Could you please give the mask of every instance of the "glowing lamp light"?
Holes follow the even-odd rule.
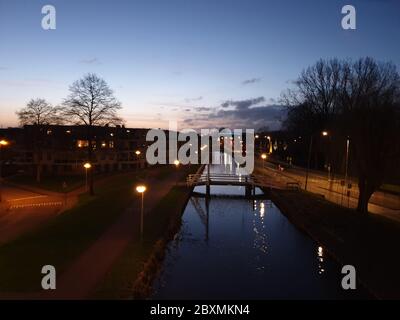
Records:
[[[180,164],[179,160],[175,160],[174,163],[175,166],[179,166]]]
[[[89,163],[85,163],[84,166],[85,169],[89,169],[93,166]]]
[[[261,157],[263,160],[267,159],[267,155],[265,153],[261,155]]]
[[[139,193],[144,193],[146,191],[146,187],[144,185],[140,185],[136,187],[136,191]]]
[[[320,245],[318,248],[318,256],[321,257],[323,256],[323,249]]]
[[[135,150],[135,153],[138,157],[141,153],[141,151],[137,150],[136,152]]]
[[[324,136],[328,136],[328,131],[323,131],[322,134]]]
[[[5,146],[9,145],[9,142],[6,140],[0,140],[0,144],[1,146]]]

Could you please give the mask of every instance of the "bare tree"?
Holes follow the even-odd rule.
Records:
[[[28,102],[26,107],[16,112],[21,126],[28,125],[33,125],[35,130],[34,129],[33,145],[35,157],[34,157],[36,165],[36,179],[39,184],[41,182],[42,160],[42,143],[43,145],[42,133],[45,127],[49,125],[58,124],[62,121],[59,115],[59,107],[54,107],[44,99],[40,98],[35,98],[37,99],[32,99]]]
[[[364,213],[368,212],[368,203],[372,194],[379,188],[385,179],[390,177],[391,173],[400,159],[400,144],[396,142],[396,137],[400,136],[400,84],[399,75],[393,63],[378,63],[371,58],[363,58],[354,62],[333,60],[329,61],[322,60],[304,71],[295,83],[295,89],[290,91],[284,97],[290,105],[286,127],[291,129],[302,130],[311,134],[322,129],[331,129],[337,137],[342,139],[341,146],[337,153],[344,149],[343,139],[349,138],[351,142],[350,152],[358,178],[359,194],[357,210]]]
[[[93,127],[97,126],[122,123],[122,119],[118,117],[117,112],[121,108],[121,104],[114,96],[113,92],[105,81],[94,73],[89,73],[81,79],[74,82],[69,88],[70,92],[69,96],[63,101],[62,108],[63,117],[69,122],[87,126],[88,158],[89,163],[93,161]],[[90,194],[94,195],[94,188],[93,169],[90,172],[89,186]]]
[[[378,63],[371,58],[360,59],[349,66],[347,85],[341,93],[338,105],[341,109],[339,127],[349,136],[351,143],[351,150],[355,161],[358,178],[359,196],[357,210],[364,213],[368,213],[368,203],[373,193],[381,186],[385,179],[390,178],[400,159],[400,144],[396,141],[400,134],[400,78],[395,66],[391,63]]]
[[[56,124],[60,123],[61,119],[59,115],[59,108],[53,106],[44,99],[40,98],[35,98],[37,99],[32,99],[28,102],[26,107],[16,112],[19,119],[20,125],[35,125],[40,126],[47,125]]]
[[[320,60],[314,65],[305,69],[294,83],[295,87],[286,91],[282,96],[282,100],[283,104],[288,106],[288,110],[289,120],[285,123],[289,126],[293,126],[292,129],[303,131],[304,134],[311,135],[328,127],[336,115],[337,111],[337,106],[336,102],[339,94],[345,86],[345,69],[346,63],[343,63],[336,59],[330,60]]]

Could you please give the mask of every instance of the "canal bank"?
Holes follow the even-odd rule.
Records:
[[[363,216],[355,211],[344,208],[327,201],[322,197],[301,191],[275,190],[265,190],[266,193],[292,223],[305,232],[312,238],[319,243],[342,265],[355,265],[357,273],[357,279],[376,297],[382,299],[400,299],[400,258],[397,253],[400,240],[400,224],[384,217],[371,214]]]
[[[151,283],[158,274],[165,252],[167,243],[171,240],[179,229],[182,213],[191,194],[191,190],[183,186],[183,182],[187,175],[191,173],[195,173],[200,167],[196,165],[190,166],[182,166],[175,169],[180,171],[180,178],[162,199],[155,203],[150,194],[147,201],[153,204],[153,208],[145,215],[144,231],[143,242],[141,243],[137,235],[128,245],[123,254],[119,257],[95,291],[92,297],[100,299],[143,299],[148,297],[151,293]]]

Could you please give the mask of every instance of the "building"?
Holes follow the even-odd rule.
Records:
[[[92,145],[93,153],[90,161],[95,172],[101,173],[130,170],[146,166],[145,153],[147,147],[146,138],[147,129],[132,129],[121,126],[111,127],[92,127],[91,141],[89,141],[88,126],[43,126],[29,125],[21,128],[0,129],[0,139],[5,139],[11,143],[2,152],[3,171],[9,174],[17,172],[29,174],[34,174],[39,169],[44,175],[61,175],[82,174],[83,164],[89,161],[88,152],[89,143]]]

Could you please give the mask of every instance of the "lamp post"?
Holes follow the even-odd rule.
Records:
[[[2,201],[2,170],[3,162],[2,151],[3,147],[5,147],[10,144],[9,143],[7,140],[0,140],[0,204]]]
[[[268,141],[269,153],[270,154],[272,154],[273,151],[271,137],[269,136],[267,136]]]
[[[137,166],[138,170],[140,167],[139,158],[140,160],[141,151],[140,150],[136,150],[135,152],[137,159]]]
[[[136,187],[136,191],[141,194],[141,211],[140,228],[140,240],[142,243],[143,239],[143,232],[144,214],[144,194],[146,190],[146,188],[144,185],[140,185]]]
[[[88,190],[88,170],[91,169],[92,165],[88,162],[84,164],[85,171],[85,175],[86,179],[85,178],[86,184],[86,193]]]
[[[349,153],[349,149],[350,141],[349,137],[347,137],[346,142],[346,150],[345,167],[345,173],[344,186],[342,190],[341,205],[343,204],[343,197],[344,189],[348,190],[347,178],[348,180],[348,171]]]
[[[307,192],[308,180],[309,173],[310,167],[311,157],[312,153],[313,139],[313,133],[310,138],[309,150],[308,157],[307,166],[305,182],[305,189]],[[321,134],[324,138],[325,137],[329,135],[328,131],[322,131]]]
[[[261,156],[261,157],[263,161],[263,170],[265,167],[265,161],[267,158],[267,156],[264,152]]]

